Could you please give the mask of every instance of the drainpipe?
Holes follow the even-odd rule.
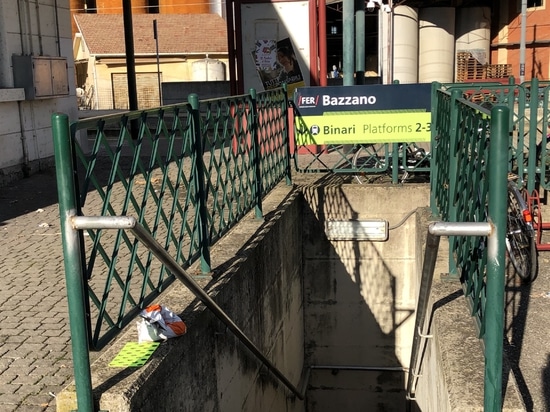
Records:
[[[27,32],[26,32],[29,45],[30,52],[30,56],[34,54],[33,46],[32,31],[32,27],[30,15],[30,7],[29,0],[26,0],[25,3],[26,12],[27,26]]]
[[[93,94],[94,92],[93,99],[94,107],[91,107],[91,109],[99,109],[99,89],[98,85],[97,70],[96,68],[97,60],[95,56],[93,58],[92,72],[93,70],[93,83],[94,81],[93,88],[94,86]]]
[[[40,12],[38,0],[35,0],[35,8],[37,23],[37,27],[39,46],[39,55],[42,56],[43,54],[43,43],[41,29],[41,25]],[[58,12],[54,9],[54,13]]]
[[[57,0],[54,0],[54,12],[56,31],[56,37],[58,52],[58,56],[61,56],[60,34],[59,25],[58,6]]]
[[[17,101],[20,124],[21,138],[21,145],[22,149],[23,159],[22,169],[24,177],[29,177],[31,169],[29,163],[29,157],[27,141],[23,118],[23,114],[22,101]]]

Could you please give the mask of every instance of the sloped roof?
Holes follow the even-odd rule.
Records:
[[[227,36],[225,20],[216,14],[133,14],[132,19],[134,38],[134,51],[135,55],[144,54],[156,54],[156,48],[153,29],[153,20],[157,19],[157,28],[159,48],[159,53],[191,54],[198,53],[227,53]],[[91,55],[125,54],[125,47],[123,15],[107,14],[74,14],[75,21],[82,36],[87,45]]]

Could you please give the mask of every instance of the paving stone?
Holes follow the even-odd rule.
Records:
[[[17,372],[21,375],[19,375],[10,383],[15,384],[23,385],[22,386],[21,390],[25,391],[27,388],[31,388],[32,393],[36,393],[37,388],[36,390],[35,386],[41,381],[41,377],[35,375],[29,374],[35,368],[28,370],[23,369]]]
[[[12,393],[12,394],[3,394],[0,402],[4,405],[5,404],[10,405],[10,404],[14,405],[18,405],[23,402],[24,397],[19,394]]]
[[[0,397],[1,395],[3,399],[5,395],[14,394],[20,387],[22,385],[12,384],[0,383]]]
[[[36,395],[29,395],[23,402],[22,406],[37,406],[46,407],[55,402],[55,398],[50,395],[47,393],[40,393]]]

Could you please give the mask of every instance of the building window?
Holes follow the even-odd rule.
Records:
[[[543,2],[542,0],[527,0],[527,8],[541,7]]]

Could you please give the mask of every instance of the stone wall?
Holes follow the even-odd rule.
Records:
[[[109,368],[109,363],[127,341],[137,341],[137,332],[132,327],[92,365],[92,379],[99,409],[109,411],[171,412],[176,411],[245,411],[300,412],[304,410],[304,404],[264,366],[253,355],[213,313],[198,301],[180,282],[174,284],[156,301],[181,315],[188,327],[186,335],[163,342],[144,366],[140,368]],[[197,280],[220,307],[289,381],[298,387],[301,379],[304,359],[303,348],[303,310],[301,260],[301,203],[296,191],[283,201],[291,188],[282,184],[281,189],[268,198],[264,204],[267,216],[265,221],[255,218],[253,213],[248,216],[211,250],[213,276]],[[72,385],[57,396],[57,411],[75,410],[74,389]],[[189,273],[196,273],[197,268],[191,268]]]

